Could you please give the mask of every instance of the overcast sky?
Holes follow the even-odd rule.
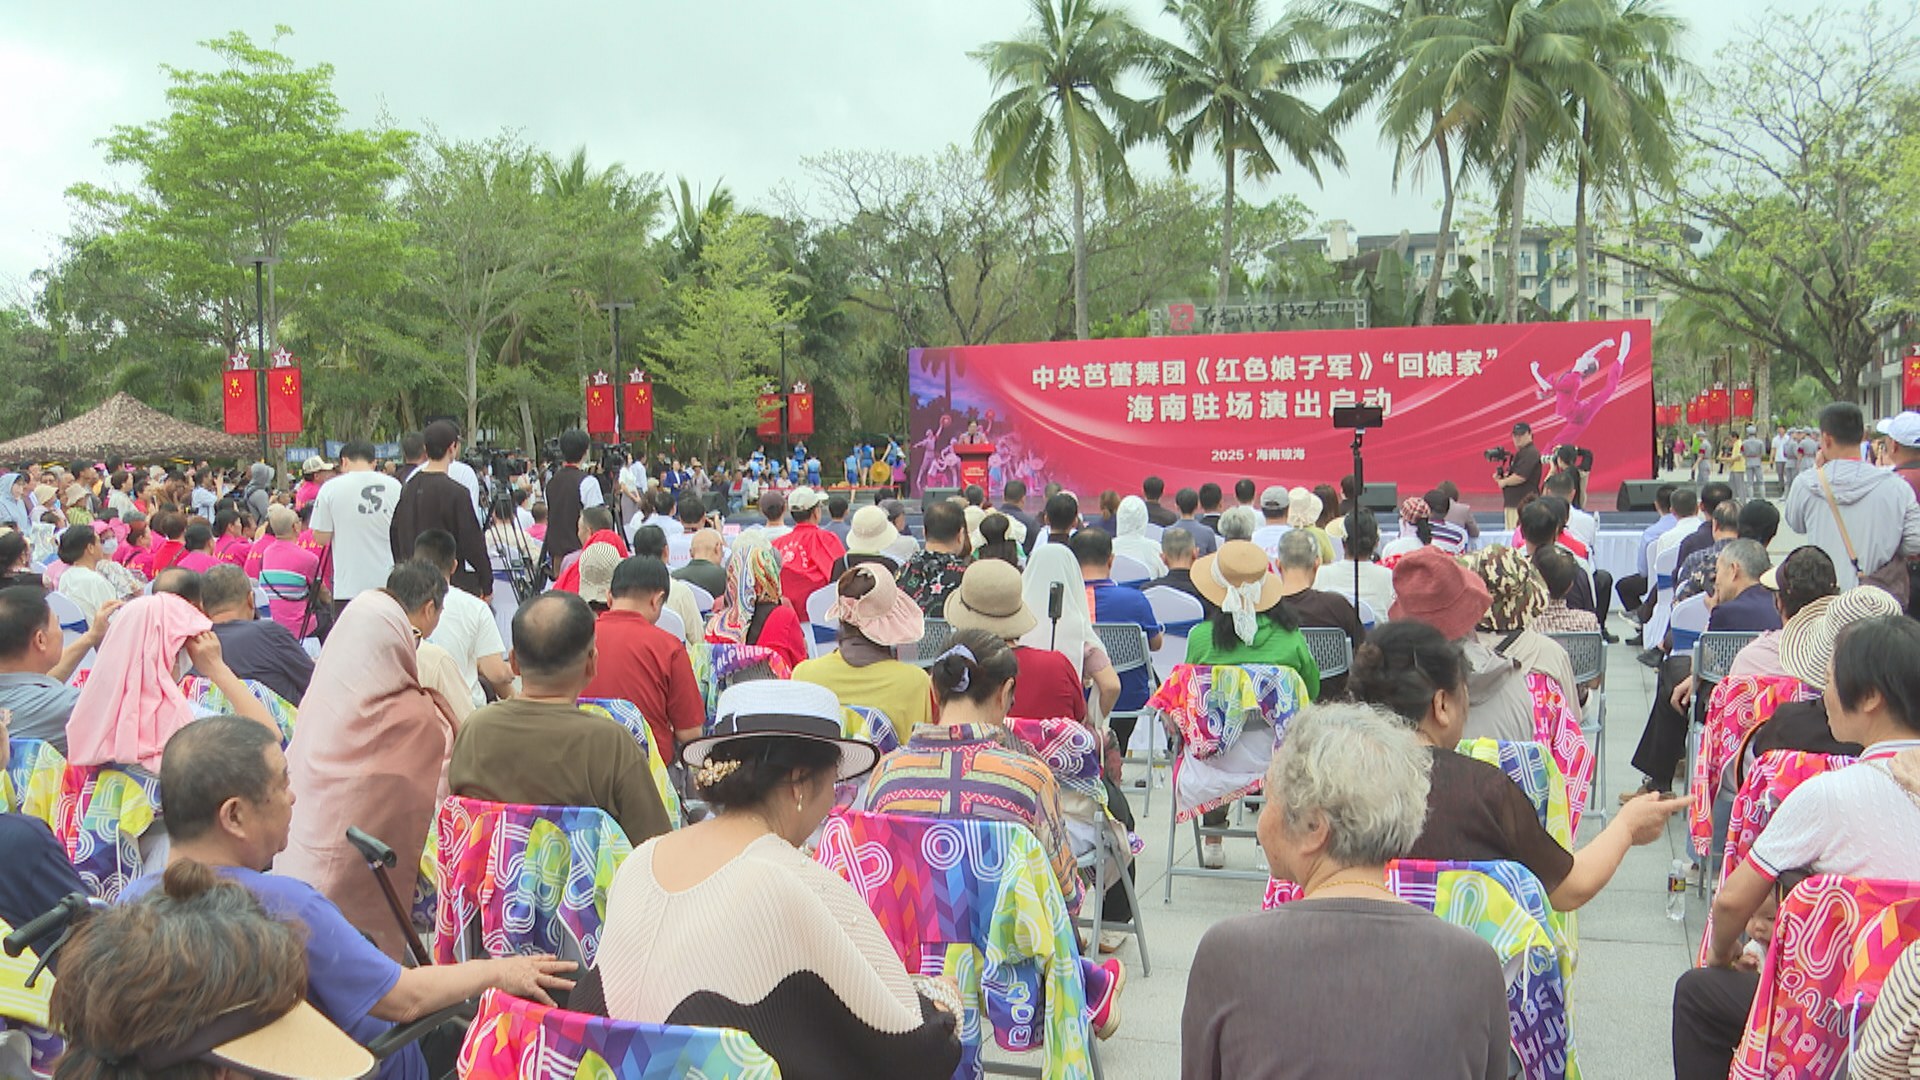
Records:
[[[751,205],[796,173],[801,157],[838,147],[929,153],[968,139],[989,95],[988,79],[967,51],[1020,30],[1026,0],[675,0],[541,4],[515,0],[331,0],[324,4],[262,0],[244,6],[207,0],[66,3],[0,2],[0,253],[0,303],[20,296],[28,274],[48,262],[70,219],[64,188],[77,180],[110,181],[95,141],[117,124],[149,121],[165,113],[163,64],[205,68],[213,58],[195,43],[240,28],[264,43],[279,22],[296,31],[281,47],[303,65],[329,61],[351,124],[370,124],[383,114],[416,131],[430,122],[448,135],[480,137],[512,127],[543,148],[564,152],[584,144],[596,166],[612,162],[709,187],[721,178]],[[1320,221],[1345,218],[1366,233],[1433,227],[1437,192],[1391,184],[1391,158],[1365,124],[1342,136],[1350,167],[1320,190],[1305,175],[1282,175],[1254,198],[1285,190],[1302,197]],[[1755,9],[1747,0],[1668,0],[1669,8],[1692,22],[1689,52],[1703,63]],[[1155,0],[1125,0],[1151,29],[1173,32]],[[1142,151],[1138,163],[1148,171],[1165,168],[1155,153]],[[1808,11],[1816,0],[1780,0],[1787,10]]]

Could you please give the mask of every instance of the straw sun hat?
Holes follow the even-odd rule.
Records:
[[[1884,590],[1869,585],[1856,587],[1832,599],[1819,614],[1811,618],[1796,617],[1779,633],[1778,650],[1782,669],[1810,687],[1824,689],[1828,687],[1834,649],[1841,630],[1849,624],[1863,620],[1902,614],[1898,602]]]
[[[1024,599],[1022,574],[1017,568],[999,559],[986,559],[974,563],[965,570],[959,590],[949,596],[944,610],[946,618],[954,630],[978,629],[1008,640],[1019,638],[1037,625],[1037,617]]]

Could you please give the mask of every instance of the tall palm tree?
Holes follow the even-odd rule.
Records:
[[[1583,33],[1594,20],[1595,0],[1476,0],[1458,12],[1423,16],[1411,26],[1413,47],[1406,61],[1411,68],[1445,72],[1443,126],[1460,132],[1472,152],[1504,178],[1508,220],[1507,267],[1501,310],[1503,322],[1517,320],[1519,295],[1518,263],[1530,169],[1578,136],[1578,128],[1563,103],[1571,97],[1603,98],[1607,82]]]
[[[1424,287],[1416,324],[1431,325],[1438,311],[1440,291],[1446,277],[1458,185],[1473,160],[1463,154],[1456,165],[1455,152],[1460,136],[1447,125],[1447,70],[1420,69],[1407,62],[1414,28],[1423,17],[1457,11],[1462,0],[1322,0],[1309,15],[1322,51],[1337,58],[1341,68],[1338,92],[1323,110],[1331,125],[1344,125],[1371,103],[1379,103],[1382,136],[1395,144],[1394,182],[1406,175],[1418,180],[1432,155],[1442,188],[1442,206],[1433,264]]]
[[[1094,184],[1108,200],[1133,191],[1132,179],[1124,157],[1126,135],[1146,130],[1151,111],[1119,91],[1119,81],[1142,62],[1143,46],[1139,31],[1123,12],[1094,0],[1029,0],[1033,22],[1015,39],[992,42],[969,54],[988,69],[996,96],[976,126],[975,143],[987,153],[987,178],[1000,193],[1047,197],[1063,169],[1072,193],[1075,334],[1081,340],[1090,336],[1085,227],[1087,191]]]
[[[1575,169],[1575,272],[1577,319],[1587,319],[1590,248],[1589,197],[1595,189],[1632,188],[1638,180],[1671,183],[1676,163],[1672,139],[1673,121],[1668,99],[1668,85],[1689,78],[1689,68],[1677,50],[1686,25],[1654,0],[1598,0],[1592,21],[1584,28],[1596,63],[1607,79],[1600,97],[1574,96],[1568,101],[1578,118],[1579,139],[1572,147]]]
[[[1150,54],[1146,66],[1159,88],[1155,126],[1167,143],[1171,164],[1183,172],[1189,168],[1198,142],[1209,142],[1223,167],[1225,180],[1217,300],[1224,305],[1230,292],[1236,176],[1242,169],[1250,180],[1269,177],[1281,171],[1275,149],[1291,158],[1320,183],[1319,163],[1322,159],[1344,168],[1345,159],[1326,115],[1296,95],[1298,89],[1332,79],[1337,70],[1331,61],[1312,56],[1306,21],[1290,17],[1264,27],[1260,0],[1165,0],[1164,9],[1180,26],[1183,43],[1161,42]]]

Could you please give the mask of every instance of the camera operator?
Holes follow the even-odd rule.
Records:
[[[1501,489],[1506,523],[1509,529],[1517,526],[1519,509],[1528,499],[1538,493],[1542,476],[1542,458],[1534,443],[1530,425],[1519,421],[1511,429],[1514,451],[1510,458],[1498,467],[1493,474],[1496,483]]]
[[[605,504],[605,499],[600,480],[585,471],[581,465],[592,443],[585,431],[574,429],[562,433],[557,443],[561,465],[554,470],[547,487],[548,526],[541,556],[541,565],[550,577],[557,578],[564,558],[581,547],[578,526],[581,509]]]

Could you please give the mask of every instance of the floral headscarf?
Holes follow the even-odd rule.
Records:
[[[750,631],[759,605],[778,605],[783,599],[780,583],[781,562],[778,553],[762,539],[758,542],[743,538],[728,560],[728,580],[725,595],[706,625],[706,635],[711,640],[737,644],[749,644]]]
[[[1522,629],[1548,604],[1548,592],[1545,582],[1529,559],[1521,553],[1503,545],[1492,545],[1469,557],[1468,564],[1486,583],[1491,599],[1489,611],[1480,623],[1480,628],[1500,632]]]

